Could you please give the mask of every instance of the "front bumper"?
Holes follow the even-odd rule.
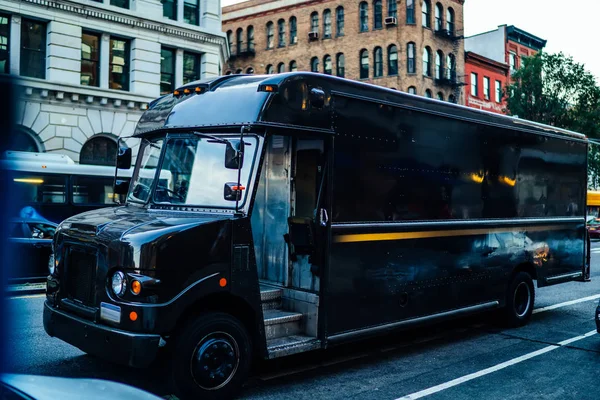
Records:
[[[146,367],[157,357],[160,340],[160,335],[144,334],[133,333],[101,325],[72,315],[53,307],[46,301],[44,305],[43,321],[45,330],[50,336],[58,338],[78,348],[87,353],[106,359],[110,361],[135,367]]]

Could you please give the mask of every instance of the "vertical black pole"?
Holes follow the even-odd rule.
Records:
[[[239,204],[239,200],[242,194],[241,187],[241,171],[244,154],[244,131],[246,128],[245,124],[241,127],[240,142],[240,147],[241,151],[238,151],[237,157],[238,159],[238,175],[237,184],[236,203],[235,212],[238,213]]]

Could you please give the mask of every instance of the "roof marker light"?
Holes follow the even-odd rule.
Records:
[[[182,93],[178,90],[176,90],[173,92],[174,96],[178,96]]]
[[[277,92],[278,88],[278,86],[276,85],[268,84],[266,85],[259,85],[258,90],[259,91],[267,92],[271,92],[272,93]]]
[[[203,88],[201,87],[196,87],[194,91],[195,91],[196,94],[199,94],[203,92]]]
[[[187,88],[183,90],[183,93],[186,94],[186,95],[191,93],[191,89]]]

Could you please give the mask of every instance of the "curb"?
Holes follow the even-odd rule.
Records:
[[[46,283],[42,284],[37,284],[7,285],[4,289],[4,294],[7,296],[32,295],[30,294],[41,294],[46,292]]]

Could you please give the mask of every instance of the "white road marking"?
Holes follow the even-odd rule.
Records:
[[[521,356],[496,365],[474,373],[466,375],[461,377],[430,388],[401,397],[395,400],[412,400],[421,398],[444,390],[461,384],[477,378],[503,369],[557,349],[577,341],[584,339],[597,333],[597,331],[593,330],[583,335],[575,337],[562,341],[555,345],[550,345],[541,349]]]
[[[44,297],[46,296],[45,292],[44,294],[27,295],[11,296],[6,296],[7,299],[20,299],[31,298]]]
[[[553,305],[536,309],[533,310],[533,314],[534,314],[551,310],[571,305],[594,300],[600,299],[600,294],[590,296],[560,303]]]

